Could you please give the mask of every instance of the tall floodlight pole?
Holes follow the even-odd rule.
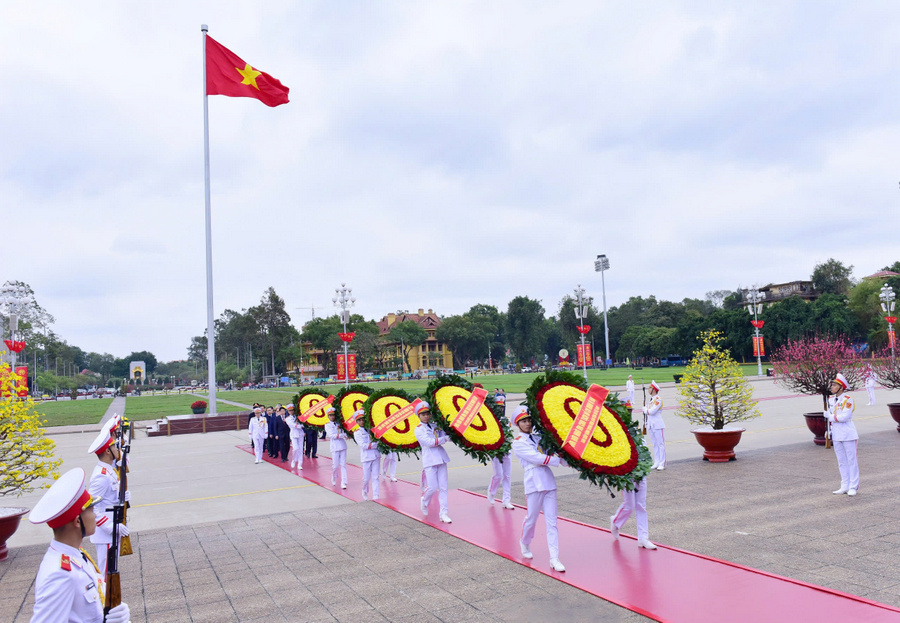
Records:
[[[29,294],[27,289],[23,284],[7,281],[0,289],[0,305],[2,305],[8,310],[9,323],[10,341],[13,342],[17,341],[18,323],[18,318],[22,310],[31,304],[32,298]],[[16,350],[10,348],[10,355],[11,367],[15,371],[17,354]]]
[[[576,319],[580,320],[581,347],[582,345],[581,356],[584,380],[587,381],[586,364],[585,340],[584,319],[587,314],[587,307],[584,303],[584,298],[585,290],[578,284],[574,291],[576,302],[575,313]]]
[[[341,308],[341,320],[343,328],[343,332],[347,334],[347,325],[350,320],[350,315],[349,308],[355,304],[356,299],[352,297],[352,289],[346,287],[346,283],[341,282],[341,288],[335,288],[335,295],[332,300],[335,306]],[[348,346],[348,342],[343,340],[345,380],[345,386],[349,388]]]
[[[881,290],[879,297],[881,301],[882,310],[886,313],[885,319],[888,323],[888,333],[889,343],[891,347],[892,363],[895,358],[895,341],[894,325],[896,318],[893,314],[895,307],[895,294],[890,286],[885,284]]]
[[[601,272],[602,293],[604,324],[605,346],[605,363],[610,362],[609,349],[609,335],[607,319],[607,307],[605,293],[605,271],[609,269],[610,265],[609,261],[605,254],[597,255],[595,262],[595,272]]]
[[[758,315],[762,308],[762,296],[757,288],[753,288],[748,293],[748,299],[751,303],[748,310],[754,317],[753,325],[755,329],[755,342],[757,355],[758,369],[758,375],[762,376],[761,360],[760,337],[759,322]]]

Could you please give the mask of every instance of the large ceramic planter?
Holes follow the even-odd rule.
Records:
[[[736,459],[734,449],[741,439],[741,435],[747,429],[742,428],[738,429],[709,430],[697,429],[691,431],[695,436],[698,442],[704,449],[703,459],[713,463],[720,462],[727,462]]]
[[[825,436],[827,429],[827,423],[822,412],[812,412],[810,413],[805,413],[804,416],[808,428],[814,435],[814,443],[819,446],[826,446],[826,440]]]
[[[897,428],[898,432],[900,432],[900,403],[890,403],[887,405],[891,416],[898,425]]]
[[[29,508],[19,507],[0,507],[0,560],[6,559],[8,555],[8,550],[6,542],[16,531],[20,523],[21,517],[29,511]]]

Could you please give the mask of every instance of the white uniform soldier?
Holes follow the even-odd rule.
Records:
[[[398,454],[393,451],[383,455],[382,466],[382,475],[387,478],[388,478],[393,482],[397,482],[396,473],[398,458]]]
[[[871,366],[867,365],[865,373],[865,386],[868,396],[868,401],[867,406],[872,406],[876,404],[875,395],[875,387],[877,380],[877,376]]]
[[[658,547],[649,540],[648,518],[646,505],[647,489],[647,477],[637,482],[634,491],[622,490],[623,502],[610,519],[610,531],[614,539],[618,539],[621,527],[627,522],[631,515],[635,515],[638,531],[638,546],[650,550],[654,550]]]
[[[626,385],[627,401],[629,405],[633,405],[634,403],[635,386],[632,375],[628,375],[628,379]]]
[[[651,381],[650,388],[651,401],[647,406],[643,407],[643,412],[646,416],[646,423],[649,435],[652,442],[654,461],[650,469],[664,470],[666,466],[666,454],[664,434],[665,424],[661,412],[663,405],[662,399],[659,395],[660,387],[655,381]]]
[[[332,486],[336,485],[339,471],[341,478],[341,489],[347,489],[347,477],[346,456],[347,446],[346,439],[348,438],[342,427],[335,421],[336,417],[336,413],[334,407],[329,407],[325,410],[330,421],[325,424],[326,437],[330,443],[330,451],[332,459]]]
[[[379,500],[379,472],[381,455],[379,451],[377,442],[366,429],[359,425],[353,434],[354,438],[360,449],[360,459],[363,471],[362,496],[365,501],[369,500],[369,490],[371,485],[373,500]],[[354,413],[354,418],[359,424],[364,413],[361,408]]]
[[[113,521],[112,507],[119,502],[119,476],[113,464],[120,459],[120,454],[108,430],[101,430],[88,450],[98,456],[98,462],[93,471],[88,488],[90,495],[96,502],[94,509],[96,520],[96,530],[89,538],[96,548],[96,560],[101,576],[106,577],[108,551],[112,543]],[[119,524],[117,531],[119,537],[129,535],[129,530],[125,524]],[[130,501],[130,492],[125,491],[125,502]]]
[[[823,414],[830,425],[830,432],[833,443],[841,477],[841,486],[834,494],[847,494],[854,497],[857,493],[860,479],[857,455],[857,448],[859,436],[852,420],[854,405],[852,397],[846,393],[849,384],[843,374],[838,373],[830,388],[833,395],[828,400],[829,408]]]
[[[295,418],[293,402],[287,405],[287,413],[286,422],[290,428],[291,458],[291,468],[297,466],[301,471],[303,468],[302,462],[303,458],[303,444],[304,434],[303,425]]]
[[[248,433],[253,445],[255,457],[255,463],[258,464],[262,462],[262,458],[265,442],[268,436],[268,427],[266,418],[262,414],[262,409],[258,407],[254,409],[254,417],[250,420]]]
[[[512,447],[513,452],[524,468],[524,486],[527,503],[527,514],[524,522],[520,545],[522,556],[528,560],[534,557],[529,547],[534,537],[536,522],[543,509],[551,568],[558,572],[564,572],[565,568],[559,559],[557,519],[557,488],[554,474],[550,468],[559,466],[562,462],[558,456],[549,456],[542,451],[539,437],[532,433],[532,421],[526,406],[519,406],[514,413],[513,422],[516,432]]]
[[[54,483],[38,502],[28,517],[33,524],[47,523],[53,531],[53,539],[41,563],[35,582],[35,600],[31,623],[103,623],[126,623],[131,619],[128,604],[122,603],[111,609],[104,619],[105,578],[81,546],[84,537],[93,534],[96,528],[94,511],[91,507],[94,501],[85,488],[85,472],[78,467],[67,472]]]
[[[431,423],[430,405],[423,401],[417,405],[415,411],[421,422],[414,431],[415,436],[419,443],[422,450],[422,454],[424,494],[421,499],[420,506],[423,515],[428,515],[428,507],[435,493],[438,493],[440,512],[439,517],[441,522],[452,523],[448,513],[448,464],[450,460],[446,451],[442,446],[448,442],[449,438],[446,432]]]

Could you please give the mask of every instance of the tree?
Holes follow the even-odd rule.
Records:
[[[208,349],[208,338],[203,334],[202,336],[196,336],[191,339],[191,343],[188,349],[188,359],[196,364],[201,366],[207,361]]]
[[[509,345],[517,360],[523,363],[532,358],[536,357],[542,359],[542,349],[545,343],[544,334],[544,316],[545,310],[539,301],[523,296],[517,296],[509,302],[506,318],[506,334]]]
[[[395,343],[400,341],[403,355],[404,369],[409,360],[410,352],[424,343],[428,337],[427,331],[414,321],[410,320],[405,321],[395,324],[390,331],[389,336]]]
[[[884,324],[879,296],[882,283],[872,279],[866,279],[857,284],[850,290],[848,307],[855,317],[859,333],[866,338],[870,345],[874,348],[882,346],[882,344],[876,344],[878,331],[883,328]]]
[[[727,424],[759,417],[761,414],[756,407],[749,384],[743,375],[739,365],[721,346],[723,335],[715,330],[708,330],[701,335],[702,346],[694,354],[686,369],[678,389],[680,404],[678,414],[693,424],[710,426],[715,430],[722,430]]]
[[[812,337],[789,341],[775,350],[772,360],[776,382],[790,390],[809,395],[820,395],[823,400],[823,408],[827,410],[827,400],[832,382],[838,373],[843,373],[849,384],[849,390],[855,389],[861,381],[863,368],[860,359],[846,338]]]
[[[830,258],[825,262],[815,266],[811,276],[811,280],[815,289],[824,294],[826,293],[842,295],[848,294],[853,284],[852,275],[853,266],[845,266],[840,261]]]
[[[269,287],[263,294],[259,305],[249,308],[248,313],[255,321],[262,335],[264,335],[269,349],[271,364],[271,373],[274,374],[276,369],[276,352],[296,338],[299,338],[299,334],[290,324],[290,317],[286,310],[284,300],[275,291],[273,287]],[[279,362],[283,368],[284,360]]]

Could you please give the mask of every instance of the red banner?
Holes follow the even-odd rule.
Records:
[[[15,385],[15,392],[18,397],[27,397],[28,393],[28,370],[27,366],[17,366],[14,373],[10,375],[8,365],[3,365],[0,369],[0,382],[5,384],[10,376],[13,377],[8,381]],[[4,388],[0,397],[6,398],[11,395],[11,389]]]
[[[759,357],[765,356],[765,351],[763,338],[762,336],[756,337],[752,337],[753,345],[753,357],[761,356]]]
[[[888,332],[889,344],[889,346],[893,348],[894,346],[895,348],[896,344],[895,332],[892,330]]]
[[[356,354],[349,354],[347,362],[347,371],[349,380],[353,380],[357,379],[357,373]]]
[[[383,435],[396,426],[400,424],[410,417],[415,414],[415,407],[423,401],[418,398],[406,406],[399,409],[373,428],[372,432],[377,439],[380,439]]]
[[[454,419],[451,425],[459,434],[464,434],[469,427],[483,405],[487,395],[487,391],[483,388],[475,387],[470,396],[466,401],[462,408]]]
[[[585,344],[583,345],[579,344],[576,346],[577,352],[577,366],[581,366],[589,364],[592,361],[591,356],[591,344]]]
[[[326,399],[314,404],[302,414],[298,418],[301,423],[304,423],[317,412],[332,404],[334,400],[334,395],[331,395]]]
[[[598,385],[592,384],[589,389],[562,447],[573,456],[580,459],[583,455],[598,423],[603,408],[603,404],[610,391]]]
[[[337,357],[337,380],[342,381],[346,380],[346,371],[345,358],[343,354],[339,354]]]

